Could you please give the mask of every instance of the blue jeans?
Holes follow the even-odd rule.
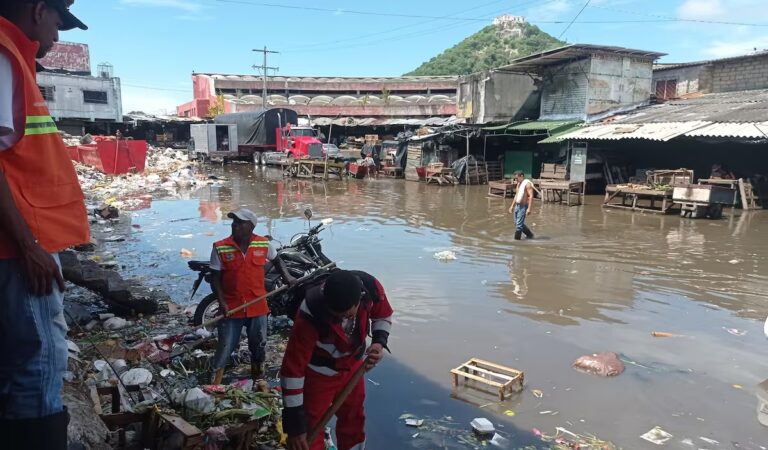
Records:
[[[249,349],[251,353],[251,361],[254,363],[263,363],[266,357],[267,329],[268,315],[248,318],[231,318],[222,320],[217,327],[218,333],[218,344],[216,352],[213,359],[213,370],[224,369],[233,351],[237,348],[240,341],[243,326],[247,331]]]
[[[527,234],[531,233],[530,229],[525,225],[525,221],[528,205],[523,205],[517,204],[514,209],[514,214],[516,230],[517,231]]]
[[[0,418],[11,419],[40,418],[63,412],[61,394],[63,375],[67,368],[68,348],[66,341],[67,325],[64,317],[63,302],[63,293],[59,292],[57,285],[53,281],[53,294],[45,296],[35,296],[27,290],[20,261],[16,259],[0,259]],[[53,255],[59,265],[58,255]]]

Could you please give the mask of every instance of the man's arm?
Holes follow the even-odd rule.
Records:
[[[393,310],[388,300],[384,289],[380,282],[376,280],[376,286],[378,294],[378,301],[374,302],[372,307],[370,316],[371,320],[371,326],[372,344],[367,350],[368,358],[367,369],[370,370],[383,359],[384,355],[383,349],[388,349],[388,339],[391,331]]]
[[[318,338],[317,332],[314,326],[305,319],[299,315],[291,332],[284,356],[280,373],[281,385],[283,396],[283,428],[288,437],[287,446],[289,450],[308,450],[307,436],[306,435],[308,426],[304,406],[304,389],[305,375]]]
[[[64,292],[64,282],[59,268],[52,256],[38,245],[37,241],[31,232],[25,220],[17,208],[4,173],[0,170],[0,229],[9,235],[18,248],[21,256],[22,267],[26,276],[27,287],[35,295],[48,295],[52,293],[52,283],[54,279],[60,291]]]
[[[221,272],[215,270],[211,272],[211,285],[213,293],[215,294],[219,304],[222,315],[227,315],[229,312],[227,305],[225,301],[224,292],[222,287],[221,276]]]
[[[526,215],[529,215],[532,211],[533,204],[534,198],[533,184],[529,181],[528,185],[526,187],[526,192],[528,199],[528,203],[526,213]]]

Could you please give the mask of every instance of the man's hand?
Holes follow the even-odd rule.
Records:
[[[378,343],[373,343],[367,350],[366,371],[370,370],[376,366],[382,359],[384,355],[383,346]]]
[[[307,442],[307,437],[306,433],[295,436],[288,436],[286,443],[287,450],[309,450],[309,446]]]
[[[223,301],[219,301],[218,315],[221,316],[228,316],[229,312],[229,310],[225,303]]]
[[[64,291],[65,285],[60,270],[53,257],[43,249],[39,245],[35,244],[26,251],[22,253],[21,263],[25,276],[28,289],[36,296],[49,295],[53,292],[53,281],[55,281],[60,292]]]
[[[514,202],[510,207],[508,211],[510,214],[513,213],[515,205]]]
[[[531,208],[528,208],[526,211],[526,217],[530,215],[531,211]]]

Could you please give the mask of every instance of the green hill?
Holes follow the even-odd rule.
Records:
[[[404,75],[412,76],[463,75],[502,66],[517,58],[565,45],[566,43],[557,39],[542,31],[537,26],[526,23],[520,24],[490,25],[423,64],[415,70]]]

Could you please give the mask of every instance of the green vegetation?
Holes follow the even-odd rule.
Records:
[[[414,76],[464,75],[509,64],[512,60],[535,53],[562,46],[567,44],[555,38],[542,31],[535,25],[525,23],[512,26],[502,26],[490,25],[471,36],[405,75]]]

